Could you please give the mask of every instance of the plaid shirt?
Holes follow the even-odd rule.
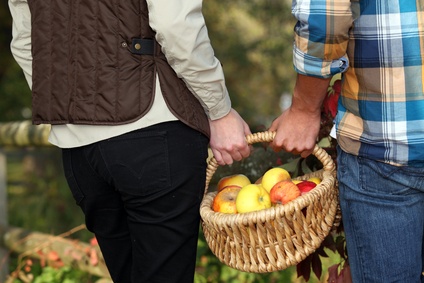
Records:
[[[336,121],[338,143],[345,152],[392,164],[419,167],[424,167],[424,87],[423,83],[424,69],[424,0],[377,0],[373,1],[357,0],[325,0],[321,1],[305,0],[293,0],[292,12],[298,21],[295,29],[294,66],[298,73],[326,78],[338,73],[342,73],[343,83]]]

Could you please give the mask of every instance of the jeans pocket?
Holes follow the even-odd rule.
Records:
[[[147,131],[149,132],[136,131],[136,132],[127,134],[115,139],[102,143],[101,150],[116,189],[124,193],[137,196],[144,196],[166,190],[171,186],[167,138],[165,132],[159,132]]]

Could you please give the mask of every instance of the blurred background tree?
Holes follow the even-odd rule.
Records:
[[[8,1],[0,1],[0,97],[1,101],[0,106],[0,121],[9,121],[26,119],[30,118],[31,114],[30,108],[31,104],[31,96],[29,88],[26,82],[22,71],[13,58],[10,51],[10,43],[12,36],[12,21],[8,6]]]
[[[238,0],[232,1],[217,0],[204,2],[204,11],[211,41],[217,56],[223,65],[227,84],[233,103],[233,107],[245,118],[254,131],[257,127],[268,127],[272,119],[276,117],[281,111],[280,104],[280,98],[283,93],[290,93],[294,83],[294,71],[292,67],[292,36],[294,21],[290,13],[291,1],[261,0],[244,1]]]

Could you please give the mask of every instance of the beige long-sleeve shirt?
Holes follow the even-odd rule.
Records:
[[[162,45],[162,50],[171,66],[201,103],[210,119],[215,120],[224,116],[231,110],[231,103],[225,83],[224,74],[219,60],[215,57],[209,38],[202,12],[202,0],[192,0],[188,1],[178,0],[147,0],[150,26],[156,31],[156,40]],[[49,140],[53,144],[62,148],[78,147],[123,134],[127,132],[163,122],[177,119],[169,110],[162,96],[158,79],[157,78],[155,98],[152,108],[146,115],[137,121],[123,125],[109,126],[64,124],[66,125],[52,125]],[[14,57],[23,70],[26,79],[30,87],[32,87],[31,25],[31,16],[27,0],[8,0],[11,14],[13,18],[13,24],[11,50]]]

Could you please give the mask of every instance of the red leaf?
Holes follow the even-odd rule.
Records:
[[[339,270],[340,264],[336,264],[328,268],[328,272],[329,276],[328,279],[328,283],[352,283],[351,273],[350,270],[350,266],[349,266],[346,261],[339,273]]]
[[[299,277],[303,277],[307,283],[308,280],[309,282],[311,270],[311,256],[308,256],[302,261],[296,265],[297,275]]]
[[[336,283],[352,283],[351,273],[350,270],[350,266],[347,264],[346,263],[340,272],[339,279],[340,280]]]
[[[321,260],[318,254],[317,253],[313,253],[312,256],[312,269],[314,273],[317,277],[319,279],[321,278],[322,272],[322,265]]]
[[[336,249],[337,251],[343,259],[347,259],[345,244],[345,238],[342,236],[338,236],[336,239]]]
[[[337,96],[334,94],[330,95],[327,95],[324,101],[324,112],[330,114],[333,118],[335,117],[337,112],[338,96]]]
[[[317,253],[319,256],[327,258],[328,256],[324,249],[324,246],[322,245],[314,252]]]
[[[331,89],[329,90],[327,95],[324,100],[323,104],[324,112],[331,115],[334,119],[335,115],[336,117],[338,100],[340,95],[341,89],[341,80],[336,80],[338,81],[335,81]]]
[[[328,272],[329,276],[328,279],[328,283],[336,283],[338,279],[338,272],[339,264],[334,264],[336,265],[333,265],[328,268]]]
[[[333,91],[339,94],[341,93],[341,80],[339,79],[335,81],[332,86]]]
[[[324,239],[324,240],[322,244],[322,246],[329,249],[334,252],[336,251],[336,243],[333,236],[330,234],[325,238]]]

